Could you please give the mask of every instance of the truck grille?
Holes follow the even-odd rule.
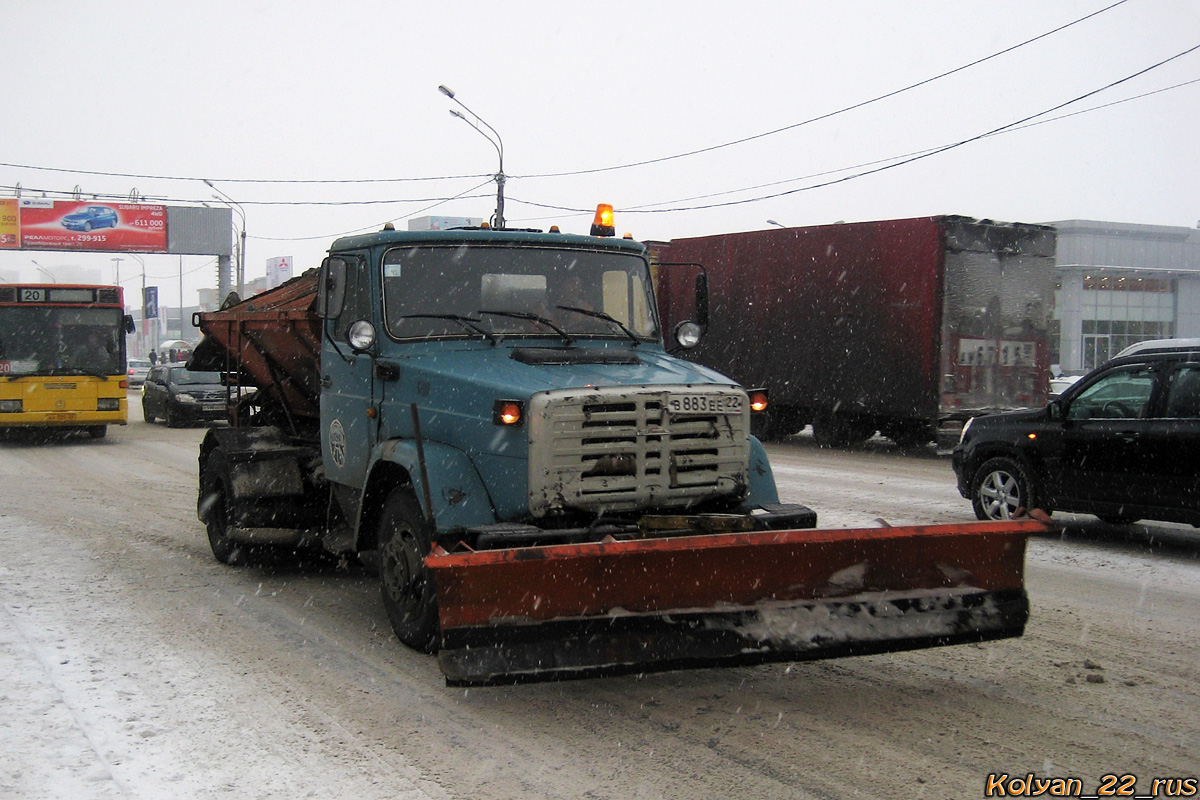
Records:
[[[749,418],[745,392],[731,387],[657,386],[653,388],[619,387],[545,392],[532,396],[528,421],[530,442],[529,475],[530,511],[537,517],[562,508],[613,513],[645,508],[683,508],[717,496],[739,496],[746,491],[749,447]],[[667,404],[672,395],[719,397],[740,396],[740,413],[671,414]]]

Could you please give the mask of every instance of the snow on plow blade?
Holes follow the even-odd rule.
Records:
[[[1047,531],[1047,524],[1033,520],[1016,521],[854,529],[763,531],[453,553],[436,548],[426,560],[436,584],[442,635],[439,663],[449,685],[506,683],[722,665],[805,660],[921,648],[1020,636],[1029,615],[1023,580],[1024,554],[1027,535]]]

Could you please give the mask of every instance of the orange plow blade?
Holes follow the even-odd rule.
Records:
[[[1023,580],[1026,537],[1048,529],[1035,519],[1003,522],[851,529],[762,531],[452,553],[437,549],[425,560],[435,579],[442,635],[439,662],[449,684],[466,685],[544,680],[707,666],[804,660],[912,649],[1020,636],[1029,614]]]

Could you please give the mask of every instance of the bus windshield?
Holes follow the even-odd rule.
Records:
[[[396,248],[385,254],[383,265],[384,301],[388,332],[396,339],[478,336],[481,329],[491,335],[518,336],[546,336],[560,330],[573,336],[654,339],[658,333],[646,261],[639,255],[559,247],[536,247],[439,245]]]
[[[124,353],[121,332],[122,313],[118,308],[79,308],[44,306],[0,306],[0,373],[10,377],[30,375],[81,375],[111,376],[123,374]]]

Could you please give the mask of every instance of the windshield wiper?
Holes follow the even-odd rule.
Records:
[[[581,314],[600,319],[613,324],[620,328],[631,340],[635,347],[641,343],[638,337],[631,330],[618,320],[605,312],[588,309],[573,306],[559,305],[556,308]]]
[[[524,319],[537,322],[550,328],[558,334],[563,340],[565,346],[573,345],[573,341],[569,334],[548,319],[539,315],[527,312],[502,311],[498,310],[480,310],[476,313],[482,314],[495,315],[519,319]]]
[[[457,314],[402,314],[400,319],[440,319],[453,321],[485,338],[495,346],[497,340],[494,334],[477,325],[481,320]]]

